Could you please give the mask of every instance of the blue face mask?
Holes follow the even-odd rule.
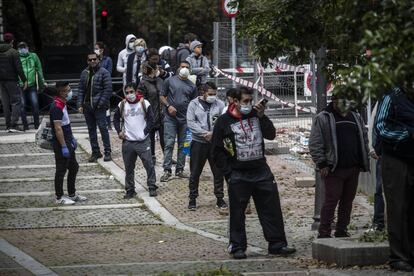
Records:
[[[146,49],[142,46],[136,46],[135,49],[137,53],[142,54],[145,50]]]
[[[246,115],[250,113],[252,109],[252,105],[250,104],[246,105],[241,105],[240,108],[240,112],[245,115]]]
[[[72,99],[73,95],[73,94],[72,90],[70,90],[66,97],[66,100],[69,101]]]
[[[27,48],[19,48],[18,50],[19,54],[24,55],[28,54],[28,52],[29,52]]]

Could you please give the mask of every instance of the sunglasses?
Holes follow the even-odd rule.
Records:
[[[98,59],[96,58],[92,58],[87,60],[91,62],[92,61],[96,61]]]

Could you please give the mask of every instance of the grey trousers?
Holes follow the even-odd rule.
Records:
[[[150,140],[148,136],[145,140],[141,141],[130,141],[124,140],[122,146],[122,154],[125,167],[126,174],[125,179],[125,188],[127,193],[135,193],[135,183],[134,179],[135,171],[135,165],[138,156],[140,158],[146,171],[147,175],[147,184],[149,189],[155,189],[159,188],[155,185],[156,181],[156,177],[155,170],[152,160],[152,156],[150,146]]]
[[[6,128],[15,127],[17,124],[20,115],[21,103],[21,90],[16,81],[0,81],[1,99],[4,112],[5,122],[6,120]],[[9,109],[11,105],[11,110]]]

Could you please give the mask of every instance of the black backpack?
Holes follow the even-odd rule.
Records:
[[[173,49],[167,48],[169,49],[164,50],[161,55],[161,59],[164,59],[170,66],[173,73],[175,74],[177,69],[180,62],[178,59],[178,53],[183,50],[187,50],[190,54],[192,52],[187,48]]]

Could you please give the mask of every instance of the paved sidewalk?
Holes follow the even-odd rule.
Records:
[[[203,173],[200,185],[199,207],[196,212],[187,211],[188,179],[175,178],[167,183],[156,183],[160,187],[157,199],[149,198],[146,191],[146,175],[141,163],[137,160],[136,181],[142,197],[130,200],[123,200],[122,158],[120,152],[120,142],[111,131],[114,162],[91,165],[87,163],[89,149],[84,130],[75,131],[75,136],[79,138],[78,160],[81,168],[77,183],[78,192],[90,198],[87,202],[75,205],[74,209],[56,208],[54,204],[53,186],[54,166],[53,153],[36,147],[32,133],[13,136],[0,136],[0,237],[32,257],[41,264],[60,275],[101,275],[126,274],[141,275],[158,274],[165,272],[176,274],[182,273],[193,274],[200,272],[206,273],[222,268],[235,274],[260,275],[271,272],[275,275],[387,275],[388,271],[382,267],[356,268],[341,270],[311,260],[311,242],[316,234],[310,230],[313,212],[314,188],[294,188],[294,177],[307,175],[284,156],[269,156],[268,161],[278,183],[288,240],[299,252],[291,258],[279,258],[266,255],[267,248],[253,204],[253,213],[247,217],[248,240],[250,244],[249,257],[246,261],[235,261],[226,253],[227,237],[227,216],[221,215],[215,207],[211,172],[207,166]],[[353,213],[352,232],[356,237],[368,225],[370,208],[364,196],[359,196]],[[30,271],[3,253],[0,247],[0,275],[31,275]],[[161,175],[162,154],[157,143],[157,181]],[[185,165],[187,173],[189,163]]]

